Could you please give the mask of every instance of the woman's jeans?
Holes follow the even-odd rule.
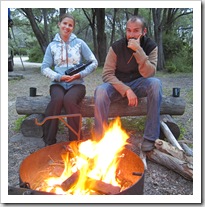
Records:
[[[147,97],[147,115],[144,133],[143,137],[148,140],[154,141],[159,138],[160,130],[160,109],[162,97],[162,85],[159,79],[153,77],[149,78],[144,78],[142,77],[135,80],[125,84],[131,88],[137,97]],[[95,135],[97,140],[103,137],[106,127],[107,127],[109,110],[111,102],[118,101],[123,98],[119,92],[109,83],[104,83],[97,87],[95,91],[95,112],[94,110],[95,116]],[[120,117],[120,112],[119,115]]]
[[[86,92],[85,87],[85,86],[80,84],[72,87],[69,90],[65,90],[62,86],[55,84],[57,85],[51,85],[50,90],[51,101],[48,105],[45,113],[45,117],[49,116],[60,115],[61,115],[61,111],[63,107],[64,107],[66,114],[73,114],[80,113],[80,108],[79,104],[82,100],[84,97]],[[43,136],[44,142],[48,145],[50,145],[56,143],[56,136],[58,128],[58,119],[53,119],[45,122],[43,126]],[[76,131],[80,130],[79,129],[79,119],[80,118],[77,117],[73,118],[68,118],[67,121],[70,126]],[[69,139],[70,141],[77,140],[77,137],[70,129],[69,134]]]

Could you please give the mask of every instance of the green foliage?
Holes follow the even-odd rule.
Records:
[[[28,53],[29,60],[30,62],[34,62],[41,63],[43,61],[43,57],[44,55],[42,51],[38,45],[35,45],[37,46],[31,48]]]
[[[185,136],[186,132],[186,127],[185,129],[184,124],[179,124],[180,131],[180,135],[178,139],[179,140],[183,140]]]
[[[15,121],[15,125],[14,130],[15,132],[19,132],[20,131],[22,122],[26,119],[27,115],[23,116],[19,118]]]
[[[193,64],[193,48],[188,43],[184,41],[176,34],[172,32],[173,33],[165,34],[163,40],[164,53],[166,62],[165,64],[165,68],[169,73],[182,72],[192,72]]]
[[[167,61],[166,65],[165,69],[166,68],[168,73],[175,73],[177,70],[176,65],[171,61]]]

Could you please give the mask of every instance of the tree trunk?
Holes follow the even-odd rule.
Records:
[[[114,12],[112,24],[112,32],[110,42],[110,47],[112,45],[115,35],[115,26],[116,20],[116,16],[118,9],[116,8],[114,8]]]
[[[98,49],[97,41],[96,32],[96,25],[95,27],[96,22],[95,24],[96,13],[95,9],[92,8],[91,10],[92,16],[90,17],[86,9],[82,9],[84,14],[86,17],[92,30],[93,41],[94,49],[94,53],[96,57],[96,58],[99,62]]]
[[[25,12],[26,15],[29,20],[34,33],[38,41],[40,46],[43,53],[45,53],[48,43],[46,40],[45,36],[44,35],[39,28],[35,20],[35,17],[33,13],[31,8],[21,8],[22,11]]]
[[[60,16],[61,16],[66,13],[66,10],[68,9],[64,8],[60,8]]]
[[[158,46],[158,60],[157,69],[159,70],[163,70],[164,68],[164,60],[163,43],[162,37],[163,31],[163,21],[164,21],[162,17],[161,18],[163,10],[164,9],[152,9],[152,12],[154,24],[154,32],[155,40]],[[163,16],[164,18],[164,15]]]
[[[104,62],[105,62],[106,52],[106,42],[105,25],[105,8],[100,8],[98,9],[94,9],[96,10],[97,26],[97,36],[98,52],[99,62],[99,66],[103,66]]]

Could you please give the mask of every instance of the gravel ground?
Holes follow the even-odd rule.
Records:
[[[29,87],[37,87],[37,95],[48,95],[50,80],[43,76],[39,71],[40,65],[33,63],[24,63],[25,70],[23,70],[21,63],[15,58],[15,67],[14,72],[9,72],[8,91],[8,151],[9,155],[8,160],[8,186],[19,187],[19,176],[18,171],[22,160],[32,153],[44,147],[44,144],[41,138],[25,137],[19,132],[14,130],[16,120],[21,117],[16,112],[15,106],[16,96],[25,96],[29,95]],[[147,160],[147,164],[148,168],[145,173],[144,192],[145,195],[193,195],[193,182],[188,180],[171,170],[170,170],[163,166]],[[186,110],[183,115],[174,117],[177,123],[185,128],[184,139],[191,141],[193,140],[193,103],[192,99],[193,79],[192,74],[185,74],[181,75],[160,75],[159,77],[163,84],[164,95],[171,95],[173,87],[181,87],[181,96],[186,98]],[[102,81],[95,71],[88,79],[86,77],[87,95],[93,95],[94,88]],[[136,135],[132,135],[132,141],[131,150],[137,150],[133,142],[137,142]],[[57,136],[58,141],[64,141],[65,136],[59,133]],[[11,76],[16,75],[23,75],[23,78],[15,78]]]

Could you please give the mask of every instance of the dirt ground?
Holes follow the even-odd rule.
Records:
[[[16,59],[14,71],[9,73],[8,84],[8,150],[9,154],[8,161],[8,186],[19,187],[19,176],[18,172],[21,162],[30,154],[44,147],[44,144],[41,138],[28,137],[24,137],[21,133],[14,130],[16,120],[21,116],[16,113],[15,104],[17,96],[29,96],[29,87],[37,87],[37,95],[48,95],[50,80],[43,76],[40,72],[40,64],[24,63],[25,71],[23,68],[20,61]],[[144,190],[144,195],[193,195],[193,182],[186,179],[177,173],[163,166],[147,160],[147,164],[148,168],[145,173]],[[193,78],[191,74],[185,74],[179,75],[160,76],[165,94],[171,95],[173,87],[181,87],[181,96],[186,98],[186,112],[181,116],[176,116],[175,119],[177,123],[185,128],[184,136],[188,141],[193,141],[193,102],[191,93],[193,88]],[[85,79],[87,90],[87,95],[93,95],[94,89],[97,85],[101,83],[101,79],[95,71],[90,77]],[[64,141],[64,137],[60,133],[57,137],[58,141]],[[137,140],[137,135],[133,135],[132,139]],[[22,74],[23,78],[19,77],[15,77]]]

